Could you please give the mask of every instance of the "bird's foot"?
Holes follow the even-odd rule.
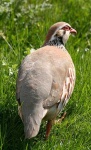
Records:
[[[62,116],[58,119],[54,121],[54,124],[61,123],[64,119],[67,113],[65,111]]]

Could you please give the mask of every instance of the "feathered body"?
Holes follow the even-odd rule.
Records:
[[[44,46],[32,53],[25,57],[19,69],[17,83],[17,90],[16,92],[17,98],[19,105],[19,113],[22,120],[24,124],[24,130],[26,138],[31,138],[37,135],[39,131],[42,119],[48,120],[54,120],[59,113],[64,107],[67,103],[73,91],[75,83],[75,77],[76,79],[75,72],[75,68],[72,60],[67,50],[65,49],[63,41],[63,36],[58,34],[60,25],[62,30],[62,22],[55,24],[49,31],[48,35],[44,44]],[[70,26],[69,24],[63,22],[63,25],[66,24]],[[54,38],[56,34],[57,34],[57,38]],[[62,38],[59,38],[59,36],[62,37]],[[58,39],[58,42],[54,42],[57,41]]]

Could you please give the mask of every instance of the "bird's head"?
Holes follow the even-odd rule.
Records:
[[[51,26],[46,37],[46,39],[44,45],[46,45],[46,43],[50,43],[49,42],[54,40],[59,39],[60,43],[64,45],[65,45],[65,44],[69,38],[70,34],[75,34],[78,32],[76,30],[71,27],[68,23],[64,22],[59,22]]]

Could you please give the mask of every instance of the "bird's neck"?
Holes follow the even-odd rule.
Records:
[[[53,39],[47,42],[45,45],[54,46],[59,47],[57,48],[61,48],[64,47],[65,49],[64,42],[63,44],[62,38],[56,38],[54,39]]]

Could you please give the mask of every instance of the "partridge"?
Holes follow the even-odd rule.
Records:
[[[71,57],[65,47],[65,43],[66,43],[71,33],[72,34],[76,34],[78,32],[67,23],[65,22],[58,22],[51,26],[49,30],[44,43],[43,46],[34,52],[26,56],[24,60],[22,62],[19,69],[18,74],[16,86],[16,96],[19,106],[18,104],[19,110],[18,108],[19,114],[23,122],[24,126],[25,137],[29,139],[36,136],[38,134],[40,127],[41,123],[43,119],[47,121],[46,132],[46,138],[48,137],[54,120],[55,120],[57,116],[62,110],[67,103],[72,93],[74,88],[76,75],[75,74],[75,68]]]

